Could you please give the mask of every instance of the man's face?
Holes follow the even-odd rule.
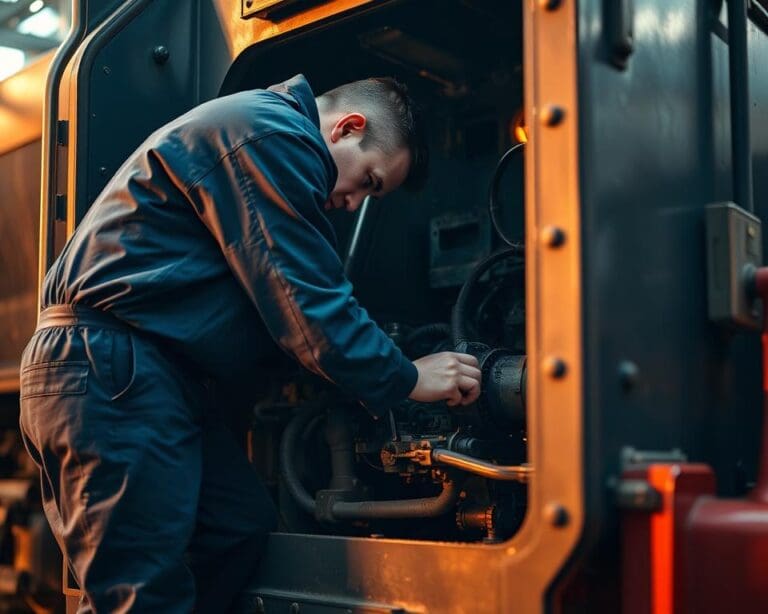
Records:
[[[337,208],[352,212],[357,210],[366,196],[380,197],[394,190],[401,185],[407,176],[410,164],[410,154],[407,148],[402,148],[389,155],[372,145],[365,149],[361,148],[360,144],[365,134],[366,119],[362,114],[350,113],[339,118],[326,136],[326,142],[338,170],[338,177],[335,185],[325,206],[326,210]]]

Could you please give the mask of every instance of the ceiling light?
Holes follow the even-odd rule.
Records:
[[[23,68],[25,61],[25,53],[19,49],[10,47],[0,46],[0,81],[17,72]]]
[[[60,26],[60,19],[58,13],[49,7],[47,7],[33,15],[28,17],[18,24],[17,31],[22,34],[26,34],[42,38],[51,38],[55,36],[59,30]]]

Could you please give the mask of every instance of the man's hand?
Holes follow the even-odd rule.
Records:
[[[473,402],[479,397],[480,391],[481,372],[479,368],[477,359],[472,355],[453,352],[443,352],[425,356],[414,361],[418,371],[418,380],[409,397],[412,401],[431,402],[446,400],[449,406],[467,405]]]

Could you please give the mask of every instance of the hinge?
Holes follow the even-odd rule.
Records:
[[[67,217],[67,199],[66,194],[56,194],[55,201],[55,217],[56,221],[65,221]]]
[[[68,146],[68,120],[58,120],[56,126],[56,141],[57,145],[62,146]]]

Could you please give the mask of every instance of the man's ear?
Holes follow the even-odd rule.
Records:
[[[336,142],[340,139],[351,135],[360,137],[364,134],[367,122],[365,115],[355,112],[345,114],[338,119],[331,131],[331,142]]]

